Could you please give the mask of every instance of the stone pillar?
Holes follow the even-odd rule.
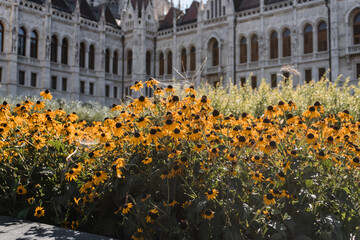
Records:
[[[14,0],[12,1],[11,12],[10,22],[11,40],[11,48],[9,52],[8,60],[7,75],[7,80],[6,78],[5,83],[7,86],[7,92],[11,95],[17,95],[18,74],[18,70],[17,61],[18,61],[17,57],[18,29],[18,10],[19,12],[18,5],[18,0]]]
[[[46,12],[44,22],[43,31],[42,44],[39,44],[39,49],[40,49],[42,45],[43,47],[42,55],[40,50],[40,56],[39,56],[42,62],[42,70],[40,84],[39,86],[42,90],[51,88],[51,63],[50,59],[51,47],[51,2],[52,1],[48,0],[45,3],[45,10]]]
[[[73,26],[74,30],[71,43],[69,47],[69,63],[71,67],[71,79],[69,89],[71,93],[71,99],[74,100],[78,100],[80,96],[80,76],[79,72],[80,72],[79,66],[80,50],[80,15],[79,0],[77,0],[76,3],[76,7],[74,13],[74,19]]]

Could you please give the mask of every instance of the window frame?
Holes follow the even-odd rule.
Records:
[[[22,28],[19,28],[18,37],[18,55],[22,56],[26,56],[26,37],[27,33],[25,28],[24,27],[20,27]]]
[[[38,44],[39,38],[37,33],[35,30],[31,32],[30,39],[30,57],[33,58],[37,59],[38,57]]]

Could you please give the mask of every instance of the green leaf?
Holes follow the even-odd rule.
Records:
[[[17,218],[20,219],[26,219],[29,211],[30,209],[30,207],[28,207],[24,209],[18,213]]]

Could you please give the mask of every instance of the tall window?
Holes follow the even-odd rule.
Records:
[[[85,55],[86,53],[85,44],[83,41],[80,45],[80,53],[79,64],[81,68],[85,68]]]
[[[219,45],[217,40],[213,38],[214,39],[211,39],[209,43],[211,51],[212,61],[212,66],[218,66],[219,64]]]
[[[115,51],[113,57],[113,74],[118,74],[118,55],[117,51]]]
[[[278,58],[278,35],[276,31],[274,31],[271,33],[270,40],[270,59],[274,59]]]
[[[89,69],[90,69],[94,70],[95,66],[95,48],[92,44],[89,48],[89,60],[88,65]]]
[[[173,69],[172,64],[172,53],[170,50],[167,55],[167,74],[172,74],[172,67]]]
[[[327,39],[327,25],[323,20],[318,26],[318,40],[317,38],[318,46],[318,52],[327,51],[327,44],[328,46]]]
[[[37,78],[37,74],[32,72],[31,75],[31,81],[30,85],[33,87],[36,87]]]
[[[186,72],[187,70],[187,56],[186,49],[182,49],[181,54],[181,70],[182,72]]]
[[[240,63],[246,63],[247,61],[247,42],[245,37],[242,37],[240,41]]]
[[[35,58],[39,57],[38,56],[38,34],[34,31],[31,32],[30,45],[30,57]]]
[[[159,56],[159,74],[160,76],[164,75],[164,54],[161,52]]]
[[[53,62],[57,62],[57,56],[58,40],[57,38],[54,34],[51,39],[51,61]]]
[[[68,46],[68,41],[65,37],[62,41],[61,52],[61,63],[64,64],[68,64],[68,50],[69,44]]]
[[[221,2],[223,1],[219,0],[219,16],[221,16],[221,9],[222,3]]]
[[[313,51],[313,29],[311,25],[309,24],[307,24],[304,29],[304,54],[312,53]]]
[[[353,27],[354,43],[355,44],[360,44],[360,13],[354,18]]]
[[[190,52],[190,71],[195,71],[196,69],[196,51],[195,47],[191,47]]]
[[[149,75],[151,74],[151,54],[148,50],[146,53],[146,74]]]
[[[128,75],[132,74],[132,69],[133,55],[131,50],[129,50],[127,54],[127,73]]]
[[[109,73],[110,71],[110,50],[108,49],[106,49],[105,56],[105,72]]]
[[[283,41],[282,45],[283,49],[283,57],[287,57],[291,56],[291,33],[289,29],[285,29],[283,33]]]
[[[211,18],[215,17],[214,16],[214,5],[213,7],[214,4],[212,0],[211,2]]]
[[[252,76],[251,79],[251,83],[252,89],[256,89],[257,87],[257,77],[256,76]]]
[[[259,56],[258,41],[258,37],[255,35],[254,35],[251,40],[251,61],[254,62],[255,62],[259,60]]]
[[[19,29],[18,38],[18,55],[25,56],[26,54],[26,32],[24,28],[23,27]]]
[[[312,79],[312,70],[310,69],[306,69],[305,72],[305,79],[306,83],[309,83]]]
[[[4,28],[2,24],[0,22],[0,52],[3,52],[4,48]]]

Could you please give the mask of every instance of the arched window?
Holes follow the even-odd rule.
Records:
[[[181,55],[181,70],[182,72],[186,72],[187,70],[187,55],[185,47],[183,50],[182,48]]]
[[[318,40],[317,38],[318,46],[318,52],[327,51],[327,44],[328,46],[327,39],[327,25],[323,20],[318,26]]]
[[[89,55],[88,68],[94,70],[95,66],[95,48],[92,44],[89,48]]]
[[[287,57],[291,56],[291,33],[289,29],[285,29],[283,32],[283,37],[282,41],[283,40],[282,44],[283,50],[283,57]]]
[[[18,38],[18,55],[25,56],[26,54],[26,32],[24,28],[23,27],[19,29]]]
[[[304,29],[304,54],[312,53],[313,51],[313,29],[311,25],[309,24],[307,24]]]
[[[159,74],[160,76],[164,75],[164,54],[161,52],[159,56]]]
[[[147,75],[151,75],[151,53],[152,52],[148,51],[146,53],[146,73]]]
[[[38,56],[38,34],[34,31],[31,32],[30,45],[30,57],[35,58],[39,57]]]
[[[51,39],[51,61],[53,62],[57,62],[57,56],[58,40],[57,38],[54,34]]]
[[[68,50],[69,46],[68,41],[65,37],[62,41],[61,52],[61,63],[64,64],[68,64]]]
[[[132,67],[133,59],[133,55],[131,50],[129,50],[127,54],[127,73],[128,75],[132,74]]]
[[[106,49],[105,56],[105,72],[109,73],[110,71],[110,50],[108,49]]]
[[[214,38],[212,38],[209,42],[209,47],[211,51],[212,62],[212,66],[218,66],[219,64],[219,46],[218,41]]]
[[[354,18],[353,27],[354,43],[355,44],[360,44],[360,13]]]
[[[4,48],[4,28],[2,24],[0,22],[0,52],[3,52]]]
[[[85,68],[85,56],[86,52],[85,47],[85,43],[83,42],[81,43],[80,44],[80,52],[79,65],[81,68]]]
[[[245,37],[242,37],[240,41],[240,63],[246,63],[247,61],[247,42]]]
[[[270,36],[270,59],[274,59],[278,58],[278,35],[276,31],[273,31]]]
[[[113,74],[118,74],[118,55],[117,51],[115,51],[113,57]]]
[[[207,21],[210,17],[209,10],[207,10]]]
[[[170,50],[167,55],[167,74],[172,74],[172,68],[173,70],[172,63],[172,53]]]
[[[254,35],[251,40],[251,61],[254,62],[255,62],[259,60],[259,56],[258,41],[258,37],[255,35]]]
[[[196,69],[196,51],[195,47],[191,47],[190,52],[190,71],[195,71]]]

